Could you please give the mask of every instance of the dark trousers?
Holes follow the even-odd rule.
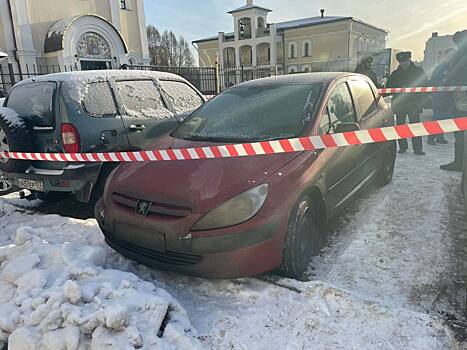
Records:
[[[410,112],[412,113],[404,114],[396,114],[397,121],[397,125],[402,125],[407,124],[407,116],[409,120],[409,123],[420,123],[421,119],[421,113],[419,112]],[[422,151],[423,147],[423,141],[422,137],[416,137],[412,139],[412,143],[414,151]],[[408,148],[408,143],[407,139],[402,139],[398,141],[400,149],[405,150],[409,149]]]
[[[465,140],[464,135],[464,131],[460,131],[455,133],[455,162],[459,164],[463,164],[464,158],[464,146]]]

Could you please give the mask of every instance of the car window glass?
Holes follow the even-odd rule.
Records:
[[[326,108],[321,117],[320,122],[318,126],[318,133],[319,135],[323,135],[328,134],[331,130],[331,122],[329,113],[327,108]]]
[[[243,86],[236,86],[225,91],[209,102],[205,104],[188,118],[172,133],[174,137],[191,140],[215,140],[221,142],[239,142],[275,140],[275,139],[296,137],[312,122],[321,94],[322,84],[252,84]]]
[[[123,104],[127,116],[130,117],[144,119],[164,119],[174,117],[173,113],[165,106],[160,93],[153,81],[149,80],[143,80],[139,81],[120,81],[116,82],[116,92],[119,96]]]
[[[108,82],[98,82],[94,83],[88,84],[86,94],[83,100],[83,105],[86,112],[91,116],[100,117],[108,115],[115,115],[117,112],[117,108]]]
[[[188,85],[182,82],[172,81],[161,81],[161,85],[166,92],[171,101],[173,106],[177,113],[183,113],[195,110],[201,106],[204,102],[195,90]]]
[[[34,83],[17,86],[11,90],[7,102],[7,107],[13,109],[19,115],[30,122],[34,126],[44,127],[53,126],[54,122],[53,113],[53,98],[56,87],[56,83],[50,83]]]
[[[377,110],[377,105],[375,99],[374,93],[370,86],[366,81],[362,80],[353,80],[349,82],[357,103],[359,107],[360,114],[360,119],[369,116]]]
[[[350,123],[355,122],[355,113],[352,100],[347,84],[341,84],[333,91],[329,99],[328,105],[328,109],[330,116],[331,122],[333,130],[338,123]]]

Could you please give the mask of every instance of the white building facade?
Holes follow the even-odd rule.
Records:
[[[351,17],[326,16],[323,9],[320,16],[277,23],[268,23],[268,16],[271,10],[254,4],[252,0],[247,0],[245,5],[240,8],[227,12],[233,16],[234,32],[229,33],[219,32],[217,36],[194,41],[198,48],[200,67],[213,67],[217,61],[222,67],[271,67],[288,72],[315,71],[338,69],[353,69],[357,64],[358,51],[376,51],[386,48],[388,32],[382,29]]]

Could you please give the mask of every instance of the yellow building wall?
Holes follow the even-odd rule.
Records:
[[[218,49],[219,45],[217,39],[211,41],[201,42],[197,44],[198,48],[199,67],[214,67],[218,57]]]
[[[284,32],[285,62],[286,66],[297,66],[299,71],[303,65],[310,65],[312,70],[321,70],[330,61],[335,61],[341,59],[347,59],[349,56],[349,51],[350,21],[343,21],[319,26],[313,26],[288,30]],[[311,56],[304,58],[303,47],[303,43],[308,40],[311,40]],[[294,42],[297,44],[297,58],[289,58],[289,44]]]
[[[39,49],[43,50],[44,42],[46,36],[51,26],[59,20],[84,14],[95,14],[103,17],[111,22],[111,18],[110,5],[108,1],[96,0],[28,0],[29,13],[32,31],[34,46]]]
[[[3,25],[2,17],[0,15],[0,48],[2,49],[6,49],[6,44],[5,33],[3,29],[4,28]]]
[[[133,40],[136,38],[140,38],[139,25],[137,6],[136,0],[130,3],[130,11],[126,10],[121,10],[121,33],[126,42],[127,45],[130,52],[136,52],[141,55],[142,51],[141,42],[140,40]]]

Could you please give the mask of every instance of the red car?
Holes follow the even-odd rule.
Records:
[[[330,149],[322,151],[223,159],[137,163],[121,165],[110,177],[103,198],[96,207],[96,217],[109,245],[125,256],[147,265],[213,278],[228,278],[260,274],[278,268],[287,276],[301,278],[313,255],[319,252],[326,240],[326,224],[356,193],[373,179],[384,185],[391,181],[396,157],[396,146],[394,142]],[[249,82],[230,88],[197,110],[170,134],[159,138],[150,149],[174,149],[281,139],[309,135],[319,135],[394,125],[394,117],[370,80],[360,74],[326,73],[268,78]]]

